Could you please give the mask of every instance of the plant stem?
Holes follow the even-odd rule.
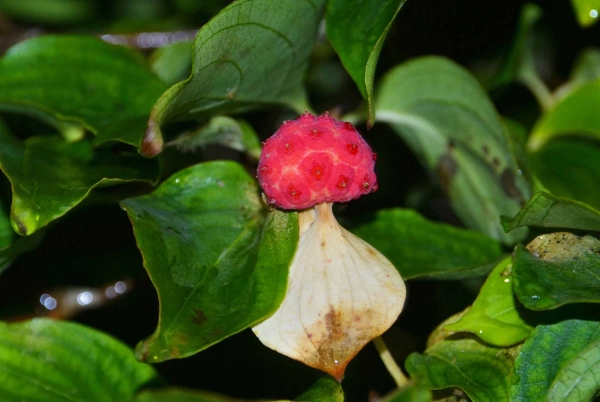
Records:
[[[405,387],[408,383],[408,378],[404,374],[393,358],[388,349],[381,336],[376,338],[372,340],[378,352],[380,357],[387,369],[399,388]]]
[[[534,73],[521,73],[518,77],[519,81],[530,90],[533,95],[536,99],[539,105],[542,112],[549,110],[552,106],[554,102],[553,96],[552,95],[548,88],[540,78]]]

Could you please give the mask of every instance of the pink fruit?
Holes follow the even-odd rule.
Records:
[[[306,209],[325,202],[347,202],[378,189],[374,167],[376,156],[371,149],[351,123],[338,121],[326,114],[317,117],[307,112],[295,120],[284,122],[277,132],[265,142],[259,162],[257,178],[270,203],[282,209]]]

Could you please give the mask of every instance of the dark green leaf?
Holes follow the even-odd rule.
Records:
[[[548,143],[536,152],[529,155],[534,173],[540,182],[551,194],[585,203],[600,211],[600,172],[600,144],[588,141],[577,141],[573,139],[557,139]]]
[[[319,22],[322,18],[325,0],[242,0],[229,5],[200,30],[194,42],[192,75],[185,81],[175,85],[162,95],[152,111],[142,149],[143,155],[154,156],[161,152],[163,143],[160,127],[168,121],[176,119],[181,120],[208,117],[220,114],[239,112],[271,104],[288,104],[297,110],[306,108],[306,100],[302,83]]]
[[[66,24],[79,23],[91,20],[94,16],[94,5],[91,1],[73,0],[30,0],[26,1],[14,0],[2,0],[0,3],[0,10],[5,14],[22,21],[24,20],[36,24]]]
[[[600,302],[600,241],[594,237],[588,236],[581,237],[568,233],[554,233],[546,235],[539,236],[525,248],[521,245],[517,246],[514,253],[513,274],[513,282],[514,290],[519,299],[527,308],[535,310],[545,310],[555,308],[567,303],[586,302]]]
[[[5,402],[66,402],[124,401],[130,400],[138,389],[155,378],[156,374],[150,366],[137,362],[132,352],[127,346],[105,334],[78,324],[47,319],[37,319],[17,324],[0,323],[0,394]]]
[[[211,144],[219,144],[236,150],[241,152],[245,152],[257,161],[260,157],[261,149],[261,143],[255,131],[249,124],[242,120],[238,120],[225,116],[219,116],[213,118],[204,126],[199,129],[184,133],[166,145],[175,145],[180,150],[184,152],[193,150]]]
[[[537,151],[552,138],[559,136],[579,135],[586,136],[595,139],[600,139],[600,113],[597,112],[600,107],[600,80],[594,80],[581,85],[575,89],[555,104],[551,109],[544,113],[535,125],[528,141],[528,149],[532,151]]]
[[[600,382],[597,377],[600,367],[600,341],[596,341],[583,350],[572,360],[561,369],[553,383],[548,394],[548,402],[555,402],[572,401],[574,402],[592,400],[597,392],[600,388]]]
[[[425,387],[420,381],[416,381],[409,384],[400,389],[394,391],[379,400],[382,402],[427,402],[432,401],[432,394],[428,387]]]
[[[566,391],[567,387],[575,385],[574,372],[568,372],[572,368],[581,367],[581,358],[587,354],[591,353],[590,347],[600,341],[600,322],[570,319],[553,325],[539,325],[533,332],[524,345],[516,359],[514,369],[514,379],[511,388],[511,401],[518,402],[543,401],[588,401],[592,398],[578,398],[577,392],[564,399],[560,399],[566,394],[558,394],[559,390]],[[582,393],[590,390],[589,386],[597,388],[597,384],[590,385],[582,384]],[[562,380],[566,382],[562,384],[557,383]]]
[[[384,77],[377,99],[378,118],[392,126],[431,171],[436,173],[442,186],[450,197],[453,209],[466,226],[509,244],[522,238],[526,232],[504,233],[498,221],[499,215],[514,215],[530,196],[530,186],[524,177],[509,143],[510,139],[487,95],[475,79],[467,71],[448,60],[437,57],[427,57],[411,61],[395,68]]]
[[[508,401],[510,386],[510,376],[512,369],[514,356],[519,348],[504,349],[488,346],[472,334],[467,337],[459,338],[455,336],[437,343],[421,355],[414,353],[409,356],[406,362],[406,367],[412,378],[416,376],[432,389],[440,389],[452,387],[459,387],[474,401],[482,402],[493,401]]]
[[[138,346],[138,357],[149,362],[158,362],[172,358],[189,356],[268,317],[277,309],[286,292],[288,267],[296,248],[298,237],[296,213],[271,212],[265,220],[255,180],[248,175],[241,166],[232,162],[211,162],[190,167],[177,173],[159,186],[152,194],[122,201],[132,222],[138,246],[142,252],[146,268],[158,292],[161,307],[158,327],[154,334]]]
[[[160,48],[153,52],[149,59],[149,63],[152,70],[159,78],[168,85],[172,85],[189,77],[192,64],[192,42],[177,42]]]
[[[600,49],[594,48],[589,48],[582,51],[575,62],[569,78],[568,84],[570,87],[574,87],[593,81],[600,80]]]
[[[10,245],[14,240],[16,234],[12,228],[9,215],[7,206],[3,205],[3,201],[0,197],[0,250]]]
[[[149,390],[143,391],[136,395],[134,402],[240,402],[242,400],[210,392],[187,389],[179,388],[164,388],[166,389]]]
[[[320,402],[344,402],[344,394],[340,384],[331,377],[329,376],[324,376],[318,380],[307,390],[298,397],[293,400],[297,401]]]
[[[578,202],[567,198],[558,198],[546,192],[541,192],[534,195],[531,199],[512,220],[503,216],[502,224],[505,230],[509,231],[519,227],[526,226],[575,229],[586,230],[600,231],[600,212],[583,203]]]
[[[580,26],[584,27],[588,27],[594,24],[598,19],[599,14],[600,10],[600,0],[571,0],[576,16]]]
[[[372,0],[368,1],[352,0],[329,0],[327,8],[327,35],[347,71],[353,79],[362,95],[368,102],[368,114],[367,125],[372,126],[375,120],[375,111],[373,95],[373,82],[378,58],[386,36],[392,23],[406,0]]]
[[[508,257],[495,267],[481,289],[477,298],[466,314],[456,322],[446,326],[445,329],[449,331],[470,331],[486,342],[496,346],[509,346],[514,345],[525,340],[533,328],[527,324],[517,310],[517,302],[512,291],[511,258]]]
[[[353,232],[385,255],[399,271],[403,279],[408,279],[423,276],[447,278],[457,278],[484,274],[485,270],[480,268],[496,261],[503,254],[499,242],[479,233],[459,228],[446,224],[429,221],[413,210],[397,209],[379,211],[372,222],[357,227]]]
[[[165,89],[165,85],[149,70],[141,56],[127,47],[108,44],[97,38],[81,36],[41,36],[18,44],[11,48],[0,61],[0,108],[29,114],[45,120],[61,129],[68,136],[76,135],[82,125],[96,134],[95,144],[115,139],[138,147],[144,131],[145,123],[155,101]]]
[[[11,182],[13,194],[11,213],[11,219],[14,230],[23,235],[31,234],[55,219],[63,215],[82,201],[94,187],[124,183],[130,181],[140,180],[152,182],[158,174],[157,164],[153,161],[144,160],[137,154],[118,154],[106,149],[93,150],[91,141],[86,139],[76,142],[68,142],[57,136],[33,136],[21,142],[12,137],[4,127],[0,127],[0,167]]]

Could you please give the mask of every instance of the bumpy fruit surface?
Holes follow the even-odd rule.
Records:
[[[269,202],[274,205],[283,209],[303,209],[326,202],[347,202],[377,189],[377,183],[374,171],[375,155],[371,149],[351,123],[338,121],[326,114],[317,117],[307,112],[295,120],[284,122],[277,132],[265,142],[258,166],[258,179]]]

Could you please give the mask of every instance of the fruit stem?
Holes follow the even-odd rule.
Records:
[[[386,368],[396,383],[398,388],[402,388],[406,386],[409,381],[395,361],[392,356],[383,340],[381,336],[380,337],[374,338],[373,342],[378,352],[380,357]]]

